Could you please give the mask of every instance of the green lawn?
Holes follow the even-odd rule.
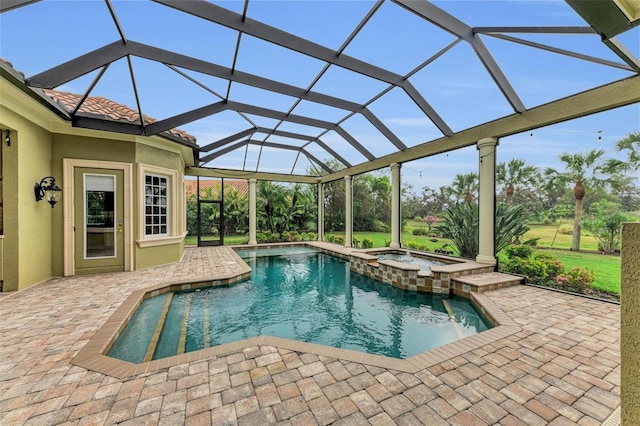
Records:
[[[572,235],[558,232],[561,227],[566,228],[572,226],[572,222],[567,221],[562,223],[560,226],[556,225],[529,225],[530,230],[524,236],[522,240],[524,241],[529,239],[538,238],[538,246],[548,248],[553,248],[568,249],[571,247]],[[584,230],[583,229],[581,237],[581,242],[580,246],[581,250],[592,250],[594,251],[598,249],[598,243],[591,233]]]

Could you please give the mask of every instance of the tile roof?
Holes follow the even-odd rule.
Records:
[[[88,96],[82,104],[78,112],[96,115],[101,118],[140,124],[140,116],[138,111],[132,109],[127,106],[103,97],[95,96]],[[67,111],[73,111],[78,103],[81,99],[82,95],[67,92],[45,89],[44,93],[50,97],[56,102],[64,107]],[[196,137],[182,130],[173,128],[166,131],[172,135],[192,143],[196,143]],[[143,114],[145,123],[152,123],[158,120]]]
[[[238,192],[239,196],[244,197],[248,196],[248,181],[241,179],[224,179],[224,183],[226,190],[230,187],[234,189]],[[214,192],[212,193],[216,194],[222,180],[218,179],[205,180],[201,179],[200,182],[200,188],[203,189],[212,188]],[[197,186],[197,179],[185,179],[186,191],[187,196],[195,194]]]

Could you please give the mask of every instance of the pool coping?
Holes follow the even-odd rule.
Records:
[[[303,352],[410,373],[416,372],[481,347],[485,345],[519,332],[521,328],[488,297],[484,294],[470,293],[470,300],[494,326],[490,329],[455,341],[404,359],[400,359],[283,338],[267,335],[263,335],[138,364],[116,359],[106,355],[141,302],[146,298],[167,292],[193,289],[232,284],[247,278],[252,270],[242,261],[239,273],[221,275],[211,280],[202,280],[191,282],[187,280],[151,286],[144,289],[133,291],[71,361],[71,364],[121,379],[160,370],[182,364],[232,353],[249,346],[267,345],[299,352]],[[243,260],[234,252],[238,260]]]

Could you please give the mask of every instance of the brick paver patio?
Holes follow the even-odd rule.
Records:
[[[183,262],[136,272],[72,277],[54,279],[25,291],[0,298],[0,425],[96,424],[239,425],[285,424],[290,425],[426,424],[481,425],[601,425],[620,405],[619,306],[525,286],[492,291],[485,294],[521,328],[517,333],[413,374],[369,365],[268,346],[250,346],[225,354],[123,379],[118,379],[73,365],[70,361],[132,292],[159,283],[203,278],[231,273],[238,266],[228,248],[187,249]]]

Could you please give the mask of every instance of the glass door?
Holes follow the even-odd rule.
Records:
[[[124,270],[124,241],[123,172],[118,170],[76,168],[74,177],[75,183],[74,193],[75,199],[75,255],[76,273],[112,272]]]
[[[198,246],[220,245],[224,244],[223,228],[222,201],[218,200],[199,200],[198,217]]]

